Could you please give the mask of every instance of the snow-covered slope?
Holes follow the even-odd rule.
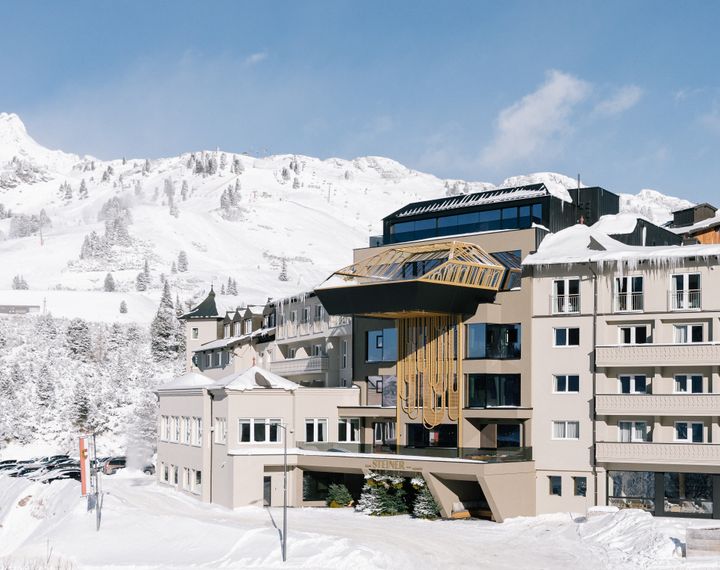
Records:
[[[440,179],[408,168],[390,159],[379,157],[322,160],[306,156],[280,155],[261,158],[221,151],[203,151],[155,160],[135,159],[105,161],[46,149],[33,140],[16,114],[0,115],[0,203],[14,215],[39,216],[42,209],[51,221],[39,232],[36,219],[0,216],[0,304],[15,275],[22,275],[32,290],[102,290],[106,274],[111,271],[119,292],[135,293],[135,280],[147,259],[152,280],[148,291],[138,294],[156,302],[163,273],[169,278],[174,291],[184,302],[200,295],[211,281],[219,291],[230,277],[238,283],[237,303],[262,303],[270,296],[280,296],[315,287],[335,269],[350,262],[353,248],[365,246],[370,235],[381,232],[381,217],[409,202],[495,188],[491,183]],[[93,231],[103,236],[107,217],[98,219],[103,205],[113,198],[123,207],[129,237],[92,258],[79,259],[84,239]],[[687,202],[645,192],[637,197],[623,197],[624,208],[657,220],[664,218],[670,204]],[[567,197],[566,188],[576,186],[576,180],[553,172],[511,177],[499,186],[544,182],[558,196]],[[71,317],[62,295],[54,295],[48,309]],[[171,273],[181,251],[188,255],[188,272]],[[146,319],[144,312],[127,318]]]
[[[621,211],[635,213],[641,215],[657,224],[662,225],[672,219],[672,212],[693,206],[693,203],[687,200],[666,195],[651,189],[642,189],[637,195],[625,194],[620,194],[620,207]]]

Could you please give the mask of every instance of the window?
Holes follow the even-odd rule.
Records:
[[[681,325],[674,325],[674,340],[676,344],[695,343],[699,343],[703,342],[703,324],[683,324]]]
[[[653,512],[655,509],[655,473],[644,471],[608,471],[609,494],[608,501],[609,505],[621,508],[639,508]]]
[[[170,472],[169,467],[166,463],[161,463],[161,480],[165,482],[170,482]]]
[[[214,367],[220,367],[221,365],[221,359],[222,355],[221,351],[216,351],[213,353],[214,357],[214,364],[213,362]]]
[[[308,323],[310,320],[310,308],[308,307],[304,307],[302,311],[302,318],[301,323]]]
[[[235,337],[240,336],[241,334],[241,324],[238,320],[238,322],[234,322],[233,327],[234,327],[234,331],[233,333]]]
[[[396,423],[393,421],[388,421],[386,422],[374,422],[373,425],[374,443],[378,445],[390,445],[396,443]]]
[[[171,466],[172,472],[172,481],[175,486],[179,485],[179,467],[177,466]]]
[[[521,324],[493,324],[479,323],[467,325],[467,358],[488,359],[518,359],[521,355]]]
[[[674,389],[675,393],[703,393],[703,375],[675,375],[675,387]]]
[[[639,276],[630,277],[624,276],[615,278],[615,311],[622,312],[629,311],[642,311],[644,307],[643,290],[643,277]]]
[[[192,327],[191,330],[191,338],[194,339],[194,340],[199,338],[199,328],[197,327]]]
[[[503,266],[507,269],[504,281],[501,286],[501,290],[510,290],[521,287],[522,267],[522,254],[521,250],[513,250],[515,251],[493,252],[490,255]]]
[[[161,416],[160,435],[160,441],[169,441],[169,426],[168,417],[163,415]]]
[[[452,448],[457,447],[458,438],[457,435],[457,424],[441,424],[428,430],[423,424],[410,423],[406,425],[408,429],[407,436],[408,446],[413,447],[447,447]]]
[[[553,313],[578,313],[580,310],[580,293],[579,286],[580,280],[577,278],[568,278],[564,279],[555,280],[553,286]]]
[[[468,407],[482,408],[497,407],[520,407],[520,396],[521,376],[517,374],[471,374],[467,376],[468,386]]]
[[[224,338],[228,338],[230,337],[230,333],[231,325],[229,324],[225,324],[224,327]]]
[[[200,494],[202,489],[202,472],[199,470],[192,470],[192,492],[196,494]]]
[[[558,347],[573,346],[579,346],[580,336],[580,329],[575,327],[576,328],[554,328],[554,346]]]
[[[173,441],[178,442],[180,441],[181,427],[180,422],[180,418],[176,416],[173,416]]]
[[[239,443],[267,443],[265,442],[276,443],[281,442],[281,419],[252,418],[246,419],[239,419]]]
[[[618,421],[619,439],[620,442],[643,442],[650,441],[647,421]]]
[[[552,438],[556,440],[579,440],[579,421],[553,421],[553,431]]]
[[[688,273],[686,274],[677,274],[672,276],[671,283],[670,304],[672,310],[683,310],[700,309],[701,305],[701,296],[700,273]]]
[[[188,444],[190,443],[191,434],[190,421],[189,417],[181,417],[181,443]]]
[[[312,356],[323,356],[323,352],[322,345],[318,344],[316,344],[312,346]]]
[[[186,490],[191,490],[191,473],[189,468],[183,468],[183,470],[182,487]]]
[[[305,442],[323,442],[327,441],[327,419],[312,418],[305,420],[306,437]]]
[[[295,310],[290,311],[289,320],[291,323],[295,323],[297,320],[297,311]]]
[[[244,322],[244,334],[250,334],[252,331],[252,319],[245,319]]]
[[[647,325],[635,325],[633,326],[623,326],[619,327],[619,343],[625,345],[644,344],[650,342],[650,338],[648,334],[648,329]]]
[[[324,314],[325,314],[323,306],[318,304],[315,307],[314,321],[322,321],[324,318]]]
[[[205,368],[211,368],[212,366],[212,356],[210,352],[206,352],[208,353],[205,353]]]
[[[554,393],[579,393],[579,375],[554,375]]]
[[[549,484],[549,491],[550,495],[555,496],[562,496],[562,481],[561,476],[548,476]]]
[[[675,422],[675,441],[680,442],[702,443],[704,440],[704,427],[702,422]]]
[[[340,419],[338,422],[338,442],[359,442],[360,420],[356,418],[349,419]]]
[[[202,418],[196,417],[192,417],[192,428],[191,439],[190,443],[193,445],[198,446],[202,445]]]
[[[348,366],[348,341],[344,339],[341,343],[341,368],[345,370]]]
[[[227,439],[227,422],[226,418],[215,418],[215,429],[214,433],[215,443],[226,443]]]
[[[499,448],[516,447],[520,447],[521,443],[521,428],[520,424],[497,424],[496,446]]]
[[[366,346],[367,350],[366,359],[367,362],[391,362],[397,360],[397,330],[394,328],[386,328],[384,329],[367,331],[366,336]]]
[[[577,477],[573,477],[574,485],[574,495],[576,496],[585,497],[587,493],[587,478],[585,477],[575,476]]]
[[[294,348],[288,348],[288,359],[292,359],[295,358],[296,353],[296,349]]]
[[[647,393],[647,380],[645,375],[623,375],[619,377],[620,393],[625,394],[643,394]]]

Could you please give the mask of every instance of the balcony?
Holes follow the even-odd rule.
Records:
[[[614,297],[614,312],[618,313],[627,312],[642,312],[644,309],[644,294],[641,292],[636,292],[632,293],[616,293]]]
[[[580,294],[569,294],[565,295],[551,295],[551,313],[555,315],[564,314],[578,314],[580,311]]]
[[[718,415],[720,408],[720,394],[604,394],[596,396],[596,413],[600,415],[618,415],[641,416],[670,415],[685,417],[710,416]]]
[[[297,448],[308,451],[342,453],[397,455],[407,457],[411,456],[417,458],[437,458],[460,459],[489,463],[515,462],[522,461],[532,461],[532,448],[528,447],[493,448],[456,448],[400,446],[390,445],[351,443],[333,443],[327,442],[315,443],[297,442]]]
[[[653,464],[662,465],[702,465],[715,464],[720,465],[720,445],[716,444],[686,443],[653,443],[647,442],[631,443],[609,442],[597,442],[596,447],[597,462],[606,463]]]
[[[596,366],[601,368],[610,367],[665,366],[703,366],[716,365],[720,360],[720,343],[687,343],[685,344],[646,344],[598,346],[596,350]]]
[[[701,304],[702,298],[700,289],[694,289],[690,290],[681,290],[677,291],[673,290],[668,292],[668,309],[671,311],[697,311],[701,310]]]
[[[299,375],[317,373],[322,373],[328,370],[328,356],[314,356],[307,358],[295,358],[271,363],[270,368],[271,372],[283,376]]]

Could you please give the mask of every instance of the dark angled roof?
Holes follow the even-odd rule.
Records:
[[[707,207],[713,210],[713,211],[717,211],[717,208],[711,204],[710,204],[706,202],[705,203],[697,204],[687,208],[685,208],[671,212],[672,214],[679,213],[689,211],[697,209],[701,207]]]
[[[215,294],[211,285],[211,290],[206,298],[192,310],[182,315],[179,319],[195,319],[206,318],[204,319],[213,318],[220,319],[222,318],[218,313],[215,301]]]
[[[405,206],[394,212],[385,218],[399,218],[434,212],[451,210],[480,205],[496,203],[551,195],[543,183],[538,183],[522,186],[489,190],[468,194],[412,203]]]

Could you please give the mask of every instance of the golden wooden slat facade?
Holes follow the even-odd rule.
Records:
[[[401,410],[412,420],[420,419],[425,427],[430,428],[435,427],[446,419],[458,423],[458,437],[461,442],[462,392],[462,361],[459,354],[462,343],[462,334],[461,317],[457,315],[444,315],[440,316],[402,318],[397,320],[398,330],[397,394],[398,427],[402,425],[400,414]]]

